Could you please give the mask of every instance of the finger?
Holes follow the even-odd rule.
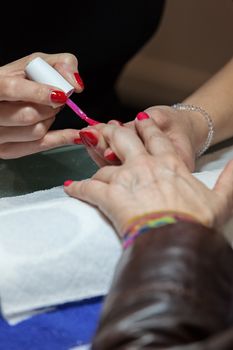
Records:
[[[116,171],[117,170],[117,166],[113,166],[109,165],[107,166],[105,166],[97,171],[92,177],[92,179],[100,181],[106,183],[110,183],[113,175]]]
[[[108,146],[102,134],[98,128],[83,128],[79,133],[82,143],[86,148],[87,151],[90,156],[99,167],[105,166],[108,162],[104,157],[104,152],[108,147]]]
[[[64,63],[68,65],[74,69],[75,70],[77,69],[78,63],[77,59],[73,54],[67,53],[61,53],[49,54],[41,52],[35,52],[31,54],[21,58],[17,60],[4,65],[4,71],[8,74],[9,74],[13,71],[13,67],[17,67],[17,71],[21,71],[24,72],[25,66],[34,59],[38,57],[40,57],[45,60],[52,66],[54,67],[57,63]]]
[[[123,124],[125,128],[126,127],[129,128],[136,132],[135,120],[134,122],[134,120]]]
[[[94,161],[100,166],[103,166],[109,163],[107,159],[104,158],[104,154],[106,149],[108,149],[109,145],[107,144],[105,139],[101,131],[103,127],[100,128],[98,124],[97,126],[93,128],[94,127],[83,128],[80,132],[80,137],[82,141],[83,145],[85,145],[89,154]]]
[[[41,121],[54,117],[60,110],[59,108],[55,109],[47,106],[40,105],[21,102],[0,102],[0,126],[22,126],[33,125]]]
[[[37,140],[43,138],[54,121],[55,118],[51,118],[44,121],[31,126],[15,127],[17,126],[11,127],[1,127],[0,130],[0,143],[2,144],[12,142],[25,142]]]
[[[84,83],[77,69],[74,70],[71,66],[65,63],[56,63],[54,67],[72,86],[74,86],[75,91],[79,93],[84,90]]]
[[[76,92],[81,92],[84,88],[84,84],[78,70],[78,61],[76,57],[72,54],[68,53],[61,53],[59,54],[47,55],[49,56],[45,57],[46,61],[56,69],[70,84],[74,86]]]
[[[72,84],[77,92],[82,91],[84,86],[81,78],[78,72],[78,61],[76,57],[72,54],[68,53],[50,54],[46,54],[41,52],[37,52],[10,63],[4,66],[4,75],[15,76],[15,71],[14,67],[17,67],[17,75],[20,75],[25,78],[24,70],[27,64],[31,61],[37,57],[41,57],[57,70],[58,70],[61,75]],[[1,68],[0,73],[1,75]],[[13,70],[13,75],[12,73]]]
[[[88,147],[94,147],[97,154],[100,154],[102,157],[104,152],[108,147],[108,144],[103,136],[103,135],[100,128],[94,127],[87,127],[89,128],[84,128],[81,130],[80,131],[80,136],[84,145]]]
[[[104,154],[104,159],[107,160],[108,163],[113,164],[119,164],[121,163],[119,159],[116,155],[111,149],[110,147],[109,147],[105,149]],[[117,120],[111,120],[107,123],[110,124],[118,126],[123,126],[125,125],[121,122]]]
[[[27,142],[20,142],[8,143],[0,145],[0,158],[5,159],[10,159],[17,158],[35,153],[49,150],[54,148],[61,147],[67,145],[74,145],[74,139],[76,139],[78,134],[78,130],[68,129],[63,130],[50,131],[41,139],[35,141]]]
[[[84,201],[96,206],[100,208],[102,208],[102,202],[105,202],[106,198],[108,185],[100,181],[96,180],[89,179],[84,181],[76,182],[72,182],[69,186],[65,187],[64,188],[65,192],[69,195],[73,197]]]
[[[108,163],[113,164],[119,164],[117,165],[121,164],[121,161],[120,160],[112,150],[111,148],[107,148],[104,153],[104,159],[107,160]]]
[[[168,138],[156,125],[154,121],[150,118],[142,120],[138,120],[136,117],[135,122],[137,131],[143,142],[146,148],[149,152],[151,154],[154,156],[162,156],[164,152],[165,153],[169,153],[174,154],[176,153],[174,147],[171,142]]]
[[[126,160],[129,160],[142,154],[147,153],[139,137],[132,130],[128,128],[118,127],[114,125],[106,125],[102,132],[107,142],[112,150],[120,160],[122,163]]]
[[[0,77],[0,89],[1,93],[0,97],[0,101],[22,101],[45,105],[54,107],[65,103],[67,99],[65,93],[53,87],[28,80],[21,77]]]
[[[100,167],[102,167],[108,165],[108,161],[103,157],[96,153],[95,148],[87,147],[86,148],[86,149],[89,155],[94,162]]]
[[[224,169],[219,176],[215,185],[213,189],[214,192],[217,193],[219,198],[220,198],[219,205],[219,210],[221,210],[223,214],[222,217],[222,222],[226,221],[232,215],[233,203],[233,185],[232,187],[233,181],[233,160],[229,161],[231,162],[228,162]]]
[[[74,71],[76,71],[78,67],[78,61],[75,55],[68,53],[64,52],[66,53],[47,54],[44,54],[43,58],[52,66],[54,67],[57,64],[65,64],[69,66]]]

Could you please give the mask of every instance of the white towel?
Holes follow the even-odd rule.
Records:
[[[106,294],[110,285],[115,265],[121,252],[121,245],[112,227],[98,210],[87,204],[69,197],[64,193],[63,188],[60,187],[45,191],[40,191],[17,197],[5,198],[0,200],[0,289],[1,311],[3,316],[9,323],[14,324],[37,309]]]
[[[40,312],[44,308],[52,307],[67,302],[80,300],[100,295],[104,295],[108,292],[115,266],[121,253],[121,245],[113,229],[97,209],[81,201],[68,197],[60,186],[49,190],[36,192],[23,196],[0,199],[0,291],[1,311],[3,316],[11,325],[36,312]],[[221,170],[212,166],[212,170],[201,172],[193,174],[211,188],[212,188]],[[225,228],[230,232],[233,226],[233,222]]]

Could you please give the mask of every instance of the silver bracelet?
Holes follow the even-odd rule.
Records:
[[[198,112],[204,117],[207,122],[208,126],[208,134],[205,142],[201,148],[197,153],[196,156],[199,157],[208,149],[213,139],[215,131],[214,129],[214,125],[212,119],[208,113],[202,108],[201,107],[189,104],[178,103],[173,105],[172,104],[172,108],[179,110],[193,111]]]

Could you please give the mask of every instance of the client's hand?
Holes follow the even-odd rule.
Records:
[[[191,172],[194,170],[195,162],[195,155],[204,144],[208,130],[206,121],[204,119],[198,112],[175,110],[174,108],[167,106],[153,106],[138,114],[138,117],[143,118],[150,117],[156,125],[169,139],[173,144],[177,154],[180,156]],[[88,152],[92,158],[99,166],[103,166],[107,164],[117,164],[117,160],[110,148],[106,140],[103,139],[103,135],[101,133],[102,126],[101,124],[91,129],[91,131],[99,142],[94,145],[84,143],[87,147]],[[135,120],[127,123],[123,125],[130,128],[136,132]],[[113,120],[108,123],[119,125],[119,122]],[[87,131],[89,129],[83,129],[81,133],[81,137],[83,132]]]
[[[44,150],[72,143],[79,134],[74,130],[48,131],[62,105],[66,102],[67,97],[62,91],[50,86],[37,83],[26,79],[24,71],[27,64],[34,58],[39,56],[43,58],[63,75],[75,88],[76,92],[80,92],[84,88],[77,69],[77,59],[72,55],[67,53],[50,55],[42,53],[35,53],[31,55],[1,67],[0,68],[0,158],[6,159],[19,157]]]
[[[228,164],[220,176],[213,190],[210,190],[193,176],[177,154],[172,143],[151,119],[134,121],[139,136],[129,128],[113,125],[101,125],[101,131],[106,141],[123,165],[114,165],[102,167],[91,179],[78,182],[67,181],[65,190],[68,194],[97,206],[115,226],[120,236],[124,232],[128,222],[135,216],[155,211],[174,211],[188,213],[202,223],[208,226],[221,225],[228,219],[231,214],[233,203],[233,160]]]

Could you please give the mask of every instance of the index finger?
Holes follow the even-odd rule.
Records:
[[[84,88],[84,84],[78,72],[79,72],[78,67],[78,61],[76,57],[72,54],[68,53],[60,53],[62,54],[57,54],[49,55],[45,57],[46,61],[56,69],[70,84],[74,86],[76,92],[81,92]]]
[[[41,57],[43,59],[59,72],[63,77],[73,85],[76,91],[79,92],[83,90],[82,80],[79,75],[79,82],[77,81],[78,65],[78,61],[76,57],[72,54],[68,53],[46,54],[42,52],[36,52],[32,54],[24,57],[16,61],[10,63],[2,67],[4,70],[4,75],[12,75],[12,70],[15,70],[15,67],[17,67],[17,72],[21,71],[21,72],[24,77],[24,71],[27,64],[37,57]]]
[[[54,103],[51,99],[51,94],[55,93],[60,94],[61,100],[56,102],[61,104],[66,102],[66,96],[63,92],[58,89],[54,87],[28,80],[22,77],[12,77],[6,76],[8,77],[0,77],[0,101],[21,101],[50,106],[54,106]]]

